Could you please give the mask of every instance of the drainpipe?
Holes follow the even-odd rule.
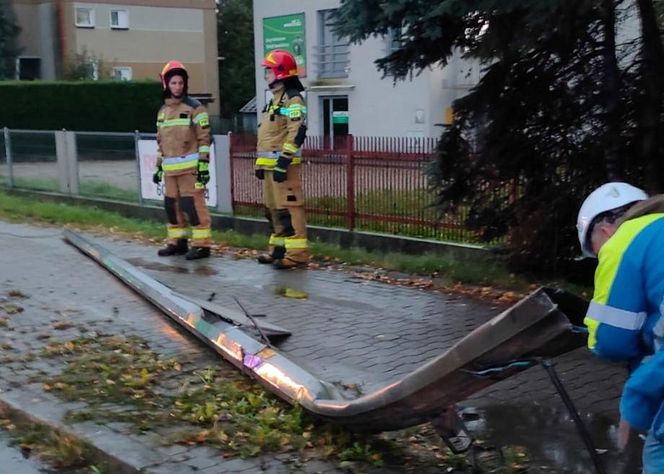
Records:
[[[59,66],[58,64],[60,70],[58,75],[60,76],[64,70],[65,55],[66,49],[66,35],[65,30],[64,7],[64,0],[56,0],[55,8],[56,8],[56,23],[58,39],[57,43],[59,48]]]

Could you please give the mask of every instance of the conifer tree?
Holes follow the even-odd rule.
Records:
[[[469,205],[468,223],[489,241],[507,235],[511,261],[518,270],[549,271],[576,270],[574,259],[579,253],[574,225],[580,204],[588,191],[608,180],[625,180],[654,192],[664,191],[664,136],[662,108],[664,81],[657,75],[664,63],[654,1],[580,0],[573,2],[556,0],[342,0],[335,19],[337,32],[357,43],[373,35],[385,35],[395,28],[403,31],[402,48],[376,61],[377,67],[387,76],[402,81],[426,67],[445,64],[456,53],[483,66],[482,80],[468,94],[454,103],[454,122],[443,130],[436,157],[428,171],[440,213]],[[490,199],[477,189],[493,188]]]

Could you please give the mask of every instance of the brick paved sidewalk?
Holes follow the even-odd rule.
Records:
[[[157,258],[156,248],[131,241],[95,237],[101,244],[165,284],[181,292],[226,306],[235,306],[234,295],[253,313],[266,313],[266,320],[291,330],[293,335],[279,344],[279,349],[325,380],[366,393],[395,380],[445,350],[465,334],[503,309],[454,295],[400,287],[354,278],[351,273],[329,270],[280,272],[248,260],[218,257],[190,263],[181,258]],[[153,350],[183,359],[189,370],[220,363],[217,355],[175,328],[160,313],[91,260],[61,240],[58,229],[0,223],[0,294],[15,287],[30,296],[21,302],[26,311],[11,319],[12,331],[0,331],[0,341],[17,354],[42,350],[46,340],[66,340],[85,334],[104,333],[138,335],[147,340]],[[77,423],[70,428],[102,445],[103,449],[128,466],[153,473],[222,472],[290,472],[286,457],[261,457],[253,459],[222,459],[216,450],[198,447],[164,446],[152,435],[135,435],[126,426]],[[560,357],[557,369],[583,416],[597,424],[609,449],[613,441],[610,434],[624,374],[617,368],[601,364],[582,350]],[[40,383],[25,384],[27,380],[59,370],[55,361],[39,360],[0,365],[0,403],[62,426],[64,413],[71,408],[43,390]],[[488,415],[496,405],[543,408],[568,427],[560,433],[571,433],[554,389],[543,371],[533,369],[496,385],[463,404]],[[304,467],[305,472],[337,472],[334,464],[313,462]],[[64,318],[77,321],[75,326],[52,334],[48,327]],[[307,299],[294,299],[280,296],[284,287],[307,293]]]

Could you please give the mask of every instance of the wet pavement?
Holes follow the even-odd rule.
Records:
[[[554,406],[528,405],[520,406],[511,405],[489,405],[482,408],[468,410],[480,416],[476,421],[466,422],[469,429],[482,433],[487,442],[501,445],[507,442],[519,446],[527,446],[530,461],[536,466],[539,464],[547,466],[553,471],[544,470],[544,472],[556,472],[568,474],[584,474],[592,472],[592,463],[570,416],[559,408]],[[611,418],[601,415],[586,413],[582,415],[584,423],[592,435],[593,441],[608,474],[634,474],[640,472],[641,439],[634,435],[624,453],[618,453],[615,447],[617,442],[617,426]]]
[[[188,295],[236,308],[235,297],[252,313],[267,314],[265,320],[291,330],[294,334],[277,345],[280,350],[322,379],[366,393],[400,377],[444,351],[474,328],[505,309],[488,303],[451,294],[388,285],[355,277],[352,273],[334,270],[277,271],[249,260],[222,256],[190,263],[181,257],[157,258],[155,247],[137,242],[92,235],[95,240],[166,285]],[[215,354],[174,327],[156,310],[95,263],[61,240],[59,229],[0,223],[0,241],[5,251],[0,252],[0,293],[16,288],[30,296],[22,302],[25,307],[12,333],[0,331],[0,342],[17,351],[37,350],[44,344],[36,335],[62,316],[76,322],[78,328],[58,332],[63,340],[84,330],[110,333],[140,335],[156,350],[185,357],[194,365],[203,366],[219,362]],[[533,368],[487,389],[461,404],[479,417],[468,426],[498,445],[525,445],[535,458],[555,467],[553,472],[572,473],[592,472],[583,445],[544,370]],[[610,474],[638,472],[638,442],[633,443],[628,454],[617,454],[615,433],[617,402],[625,375],[623,369],[599,362],[582,349],[560,357],[555,363],[558,372],[588,426]],[[195,448],[179,454],[177,463],[170,454],[142,459],[136,438],[129,438],[134,448],[137,463],[151,472],[251,472],[258,467],[281,473],[279,459],[221,461],[206,449]],[[0,367],[0,399],[10,400],[20,407],[26,395],[41,400],[46,409],[56,401],[41,392],[40,384],[25,384],[30,372],[49,370],[48,363],[36,368],[28,364]],[[121,447],[126,433],[109,428],[105,433]],[[310,472],[336,472],[332,465],[323,465]],[[147,453],[160,451],[142,438]],[[285,298],[286,289],[307,298]]]
[[[412,290],[364,280],[336,271],[280,271],[245,260],[228,260],[216,259],[204,262],[187,262],[180,258],[170,258],[168,263],[156,262],[157,257],[145,256],[145,249],[130,243],[114,242],[107,247],[167,286],[187,295],[237,309],[235,296],[251,314],[265,314],[264,320],[290,330],[294,334],[278,344],[278,348],[295,361],[326,381],[335,383],[338,387],[352,386],[362,393],[368,393],[411,372],[425,362],[439,355],[470,331],[497,313],[498,308],[453,296],[418,291],[415,298]],[[295,299],[281,296],[287,289],[305,294],[307,298]]]
[[[11,445],[8,437],[0,431],[0,472],[10,474],[43,474],[53,472],[33,459],[28,459],[22,454],[20,449]]]

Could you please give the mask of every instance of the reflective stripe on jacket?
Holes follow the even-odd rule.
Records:
[[[255,167],[270,170],[276,166],[277,159],[279,158],[280,154],[279,152],[260,151],[260,149],[256,155]],[[294,156],[291,160],[291,165],[296,165],[301,164],[301,158],[298,154],[298,156]],[[301,149],[298,153],[301,153]]]
[[[194,153],[181,157],[175,157],[163,158],[162,163],[162,167],[164,172],[177,172],[185,170],[192,168],[196,168],[199,160],[199,153]]]

